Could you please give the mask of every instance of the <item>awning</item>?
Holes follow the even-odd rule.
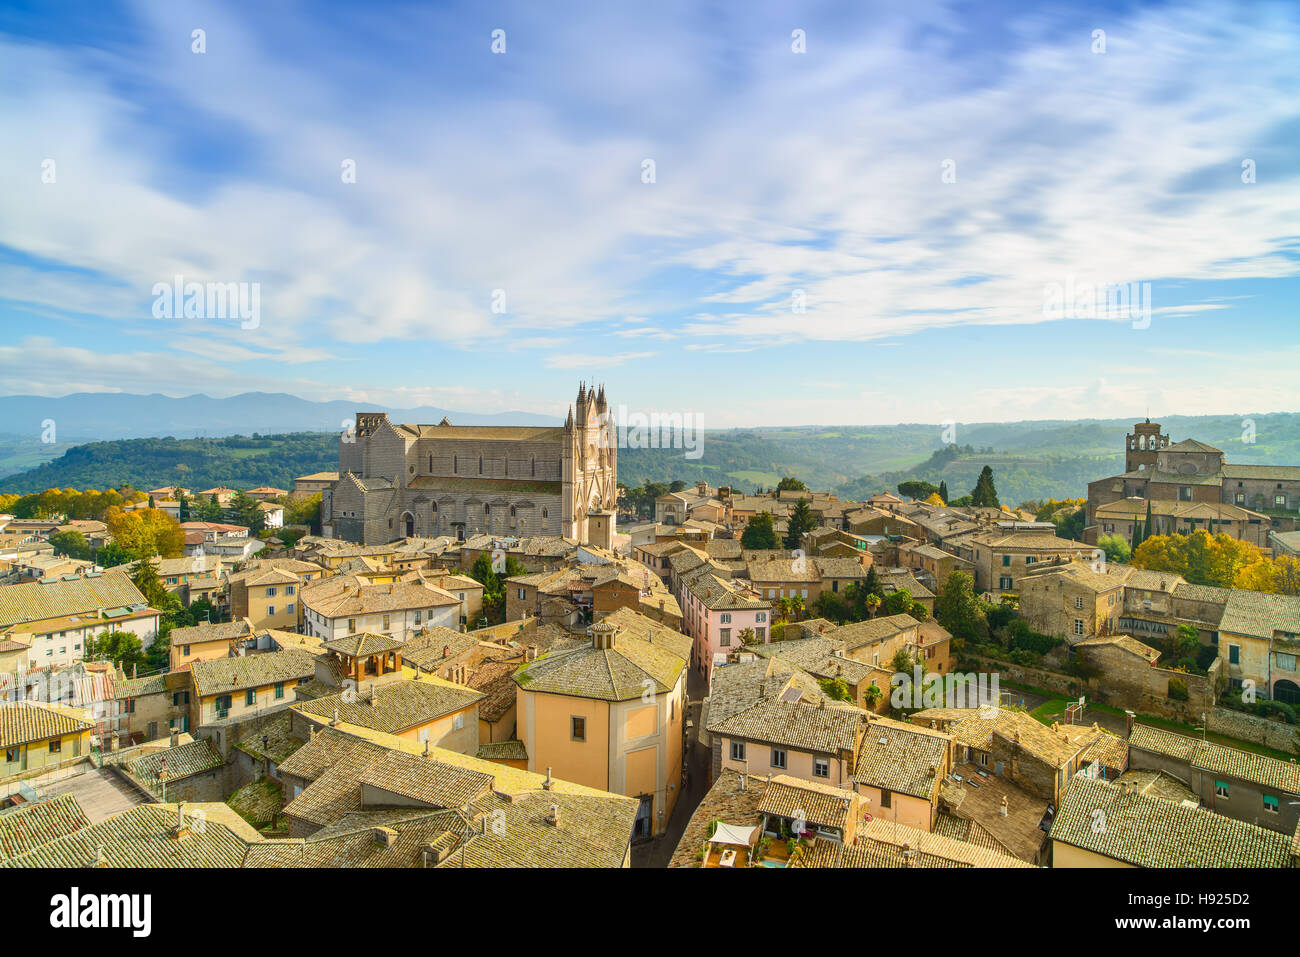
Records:
[[[754,827],[741,827],[719,822],[713,835],[709,839],[709,843],[714,843],[745,846],[752,846],[754,833],[758,828]]]

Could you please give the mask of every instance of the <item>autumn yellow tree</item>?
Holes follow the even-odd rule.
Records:
[[[1241,589],[1300,596],[1300,559],[1290,556],[1281,556],[1275,559],[1262,559],[1240,570],[1234,582],[1234,587]]]
[[[173,518],[162,510],[145,508],[127,511],[114,507],[105,512],[104,519],[115,542],[138,559],[158,556],[165,558],[181,557],[184,546],[184,532]]]
[[[1212,536],[1206,530],[1197,530],[1187,535],[1173,534],[1152,536],[1144,541],[1133,553],[1130,563],[1140,568],[1177,574],[1192,583],[1231,588],[1244,568],[1261,561],[1262,553],[1253,544],[1235,539],[1222,532]]]

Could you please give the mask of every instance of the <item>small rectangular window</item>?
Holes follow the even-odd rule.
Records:
[[[1217,797],[1228,798],[1230,795],[1230,789],[1228,784],[1224,782],[1215,780],[1215,792]]]
[[[733,741],[730,744],[730,752],[731,760],[736,761],[745,761],[745,743],[740,741]]]
[[[785,749],[772,749],[771,756],[771,766],[780,769],[786,769],[787,765],[787,753]]]
[[[825,758],[814,758],[813,772],[815,777],[829,778],[829,759]]]
[[[571,716],[571,739],[577,741],[585,741],[585,717]]]

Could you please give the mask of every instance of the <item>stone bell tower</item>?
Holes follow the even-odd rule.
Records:
[[[1169,445],[1169,437],[1163,433],[1160,424],[1152,423],[1148,417],[1144,423],[1136,424],[1133,432],[1126,436],[1125,472],[1132,472],[1141,469],[1153,469],[1156,464],[1158,451]]]

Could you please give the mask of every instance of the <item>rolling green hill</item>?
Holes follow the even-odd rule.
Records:
[[[934,455],[945,448],[941,426],[929,424],[741,429],[704,432],[699,459],[687,459],[681,449],[619,449],[619,481],[633,488],[651,481],[706,481],[747,491],[774,486],[783,475],[794,475],[815,489],[833,489],[842,497],[859,498],[895,487],[902,480],[946,481],[953,497],[968,493],[983,465],[992,466],[1001,500],[1012,505],[1026,499],[1085,495],[1087,482],[1120,471],[1124,436],[1133,425],[1131,420],[957,424],[955,438],[959,453]],[[53,487],[104,488],[128,484],[144,489],[174,483],[197,489],[220,485],[246,488],[265,485],[289,488],[294,476],[337,468],[337,435],[330,433],[294,433],[213,439],[134,439],[78,445],[34,469],[0,479],[0,492],[29,492]],[[1253,415],[1254,442],[1243,441],[1243,416],[1169,417],[1161,421],[1173,439],[1196,438],[1224,450],[1230,463],[1300,464],[1300,415]]]

